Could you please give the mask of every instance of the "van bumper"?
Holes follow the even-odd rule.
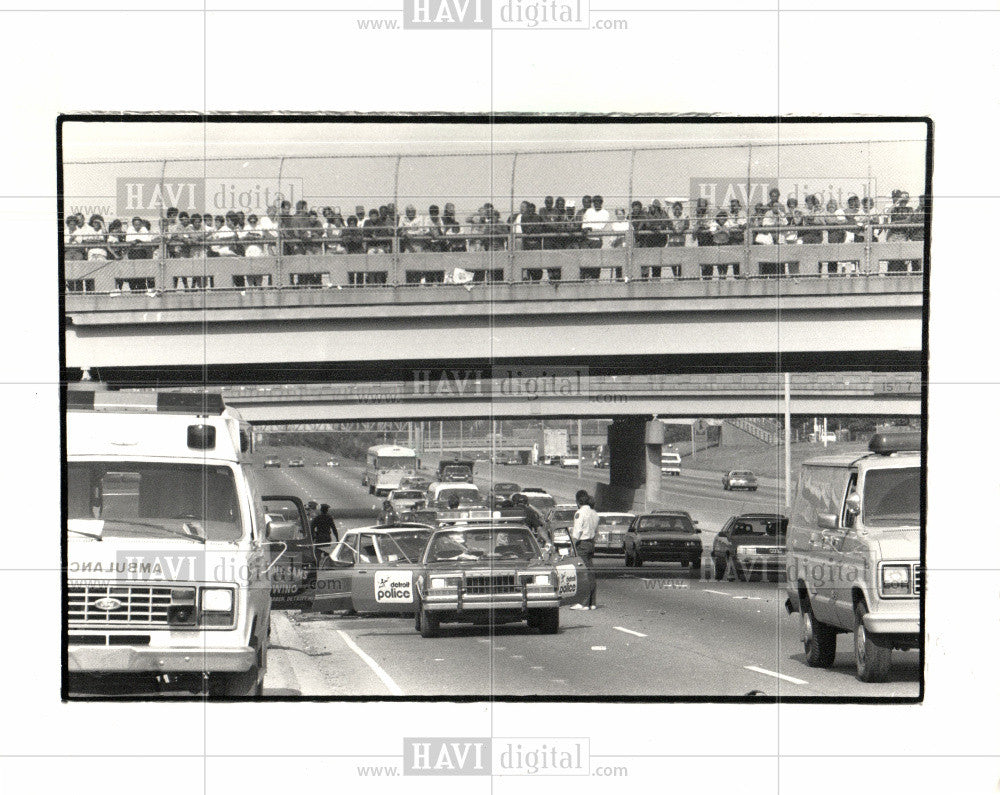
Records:
[[[249,647],[218,649],[207,649],[202,647],[155,649],[144,647],[95,647],[70,645],[68,652],[68,671],[81,673],[124,672],[179,672],[188,671],[192,672],[247,671],[255,664],[257,657],[255,650]]]
[[[867,632],[877,635],[919,635],[920,631],[919,616],[908,613],[903,614],[895,613],[869,613],[865,614],[863,621]]]

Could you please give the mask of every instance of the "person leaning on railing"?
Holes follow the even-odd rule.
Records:
[[[684,213],[684,208],[683,203],[679,201],[674,201],[671,206],[670,214],[667,220],[667,247],[682,247],[686,245],[687,241],[687,237],[691,229],[691,221]]]

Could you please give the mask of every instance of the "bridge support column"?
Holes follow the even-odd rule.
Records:
[[[631,510],[636,491],[645,481],[646,474],[645,455],[645,426],[646,422],[644,417],[620,417],[614,419],[607,432],[609,458],[609,484],[598,484],[595,493],[598,509],[605,511],[626,511]]]
[[[646,423],[645,430],[645,510],[652,510],[658,501],[660,492],[662,457],[662,449],[665,439],[665,424],[656,418]]]

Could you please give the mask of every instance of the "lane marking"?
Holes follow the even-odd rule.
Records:
[[[591,649],[593,651],[606,651],[608,647],[604,646],[592,646]]]
[[[800,679],[772,671],[755,666],[744,666],[745,669],[774,677],[792,683],[800,685],[809,684],[804,680]]]
[[[614,629],[634,636],[641,637],[649,637],[646,634],[628,629],[620,626],[615,626]]]
[[[729,597],[731,595],[728,593],[710,589],[701,589],[705,592]]]
[[[355,652],[368,666],[389,690],[392,695],[403,696],[404,692],[378,663],[366,653],[342,630],[337,629],[337,632],[351,650]]]

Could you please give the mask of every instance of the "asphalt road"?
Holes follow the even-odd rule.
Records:
[[[798,617],[785,614],[783,584],[692,579],[685,568],[670,564],[646,564],[640,571],[623,568],[621,557],[598,557],[598,610],[588,611],[560,610],[560,633],[542,636],[520,624],[490,628],[445,624],[440,638],[424,639],[414,630],[412,618],[324,615],[277,609],[274,614],[266,693],[271,695],[610,696],[742,696],[754,691],[773,696],[917,696],[919,688],[918,652],[895,652],[891,682],[866,685],[855,678],[850,635],[839,635],[837,660],[830,670],[807,667],[798,635]],[[331,504],[341,530],[373,522],[379,502],[360,486],[361,468],[343,460],[338,467],[286,467],[291,454],[280,469],[263,469],[266,492],[290,494]],[[662,480],[662,506],[688,509],[701,524],[704,548],[710,548],[715,533],[730,515],[753,509],[774,509],[780,496],[772,488],[745,495],[722,491],[721,480],[684,475]],[[495,479],[545,487],[560,501],[569,501],[580,484],[575,471],[539,466],[496,467]],[[608,474],[585,470],[584,487]]]

